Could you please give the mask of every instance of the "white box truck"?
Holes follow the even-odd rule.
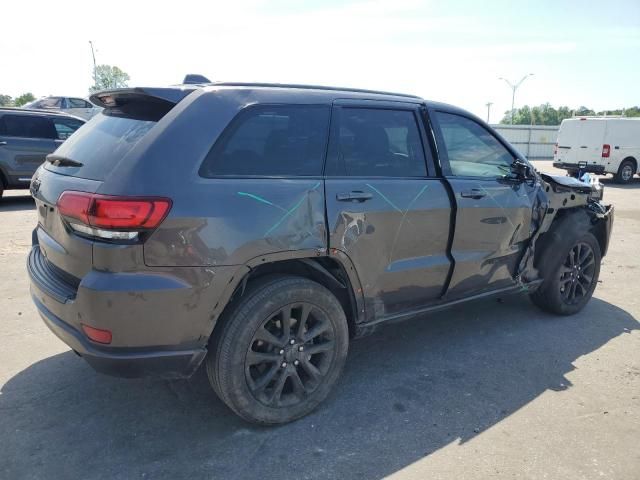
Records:
[[[579,170],[599,174],[613,173],[618,183],[629,183],[638,171],[640,160],[640,118],[588,117],[576,117],[563,120],[560,126],[554,152],[554,167],[567,170],[571,175],[575,175]]]

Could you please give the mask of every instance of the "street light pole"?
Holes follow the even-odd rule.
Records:
[[[499,77],[500,80],[504,80],[512,90],[512,94],[511,113],[510,117],[511,121],[510,123],[513,124],[514,116],[515,95],[516,91],[521,84],[529,77],[535,75],[532,73],[526,75],[518,82],[514,84],[508,80],[502,77]]]
[[[490,109],[493,104],[493,102],[488,102],[485,104],[487,108],[487,123],[490,123]]]
[[[91,40],[89,40],[89,44],[90,44],[93,61],[94,83],[94,88],[97,84],[97,69],[95,56],[93,44]]]

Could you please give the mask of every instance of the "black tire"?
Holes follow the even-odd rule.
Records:
[[[614,177],[616,182],[622,184],[627,184],[631,182],[636,172],[636,167],[635,163],[631,160],[624,160],[620,165],[618,171]]]
[[[214,333],[206,363],[207,372],[211,385],[223,402],[243,419],[256,424],[279,424],[292,421],[310,413],[328,396],[340,375],[347,357],[349,337],[345,314],[337,298],[323,286],[306,278],[290,276],[270,276],[259,280],[236,302],[232,304]]]
[[[587,232],[573,236],[570,231],[564,231],[565,234],[554,248],[558,254],[540,269],[544,279],[543,284],[531,296],[533,303],[543,310],[560,315],[572,315],[583,309],[592,296],[597,284],[600,270],[601,255],[599,243],[592,233]]]

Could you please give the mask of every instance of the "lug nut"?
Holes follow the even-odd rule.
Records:
[[[297,360],[295,360],[294,363],[295,366],[298,366],[299,365],[299,361]]]
[[[292,339],[289,341],[290,345],[294,345],[295,344],[295,340],[293,339]]]
[[[286,368],[287,364],[287,362],[282,362],[281,366],[282,368]]]
[[[280,349],[279,352],[280,355],[283,355],[285,353],[284,349]]]
[[[299,352],[303,352],[304,351],[304,347],[303,346],[299,346],[298,349]]]

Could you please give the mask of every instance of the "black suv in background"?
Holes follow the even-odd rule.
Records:
[[[13,189],[25,189],[29,187],[29,183],[34,172],[45,160],[46,156],[60,146],[63,141],[86,122],[82,119],[63,114],[33,110],[0,107],[0,198],[4,190]]]
[[[309,86],[219,83],[199,87],[141,88],[100,92],[91,98],[106,109],[60,147],[38,170],[30,186],[39,213],[28,263],[33,301],[51,330],[99,371],[123,376],[190,376],[204,360],[212,387],[232,410],[248,421],[266,424],[287,422],[309,413],[329,394],[343,368],[350,340],[373,330],[377,325],[490,295],[528,291],[536,305],[562,315],[578,313],[592,297],[610,234],[614,210],[592,198],[592,187],[575,179],[538,174],[517,151],[480,119],[459,108],[407,95]]]

